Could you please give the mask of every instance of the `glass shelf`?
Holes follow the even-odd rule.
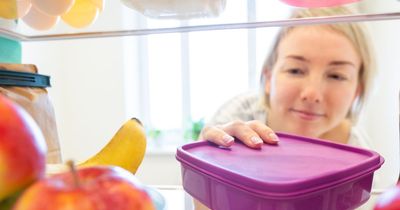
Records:
[[[388,9],[381,9],[376,5],[372,12],[370,4],[379,4],[374,0],[362,0],[357,3],[348,4],[349,7],[353,8],[359,12],[349,16],[335,16],[301,19],[287,19],[288,13],[275,11],[289,11],[294,8],[279,0],[275,0],[274,7],[269,6],[268,8],[262,6],[264,0],[234,0],[226,1],[226,5],[224,10],[218,17],[212,18],[197,18],[181,21],[177,19],[158,19],[145,17],[142,13],[127,7],[118,0],[105,0],[104,10],[100,12],[96,20],[88,27],[81,29],[76,29],[66,24],[61,20],[51,29],[44,31],[35,30],[31,28],[21,20],[16,21],[3,19],[0,18],[0,35],[16,40],[23,41],[40,41],[91,38],[131,36],[168,33],[176,33],[213,30],[248,29],[264,27],[273,27],[306,24],[330,23],[356,21],[376,21],[383,20],[400,19],[400,3],[396,0],[387,0],[384,4],[394,4]],[[235,17],[230,10],[235,7],[239,7],[243,8],[243,12]],[[256,14],[246,14],[248,6],[256,8]],[[152,27],[147,24],[142,24],[148,22],[158,22],[157,27]],[[232,14],[235,18],[232,21]],[[229,14],[231,18],[226,18]]]

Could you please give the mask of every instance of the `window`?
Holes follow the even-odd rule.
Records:
[[[212,115],[221,104],[239,93],[259,88],[259,75],[264,58],[269,49],[271,40],[275,34],[278,28],[268,28],[264,29],[250,29],[203,31],[199,32],[150,35],[142,38],[144,44],[140,45],[139,54],[146,55],[146,59],[141,59],[142,65],[140,70],[142,74],[146,74],[146,81],[142,82],[139,88],[147,93],[143,95],[145,102],[141,105],[146,107],[144,116],[151,139],[149,143],[150,147],[157,145],[179,145],[189,140],[194,136],[185,134],[195,126],[201,125],[202,120]],[[253,21],[260,17],[272,19],[269,15],[280,17],[287,15],[287,9],[276,10],[272,1],[235,1],[227,2],[225,11],[220,18],[224,23],[231,22],[238,22]],[[211,24],[209,19],[190,20],[192,22],[171,20],[152,20],[146,21],[147,27],[154,28],[171,27],[188,24],[192,25]],[[264,8],[271,7],[271,13],[258,15],[257,11],[259,7]]]

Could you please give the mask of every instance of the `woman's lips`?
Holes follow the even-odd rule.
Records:
[[[307,121],[315,120],[319,119],[325,116],[324,114],[317,113],[310,111],[305,110],[291,109],[291,110],[295,115],[304,120],[309,120]]]

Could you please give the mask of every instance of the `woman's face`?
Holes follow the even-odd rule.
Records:
[[[317,138],[339,125],[346,117],[351,107],[353,102],[361,90],[358,77],[361,64],[361,59],[352,44],[345,36],[326,28],[319,26],[300,26],[289,32],[281,41],[278,47],[278,53],[277,60],[272,70],[266,76],[267,80],[265,88],[270,97],[270,109],[268,121],[269,126],[274,130],[292,133]]]

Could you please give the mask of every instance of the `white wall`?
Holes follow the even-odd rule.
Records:
[[[36,64],[40,72],[51,76],[52,87],[48,89],[54,105],[61,143],[63,158],[68,159],[83,160],[96,152],[104,145],[125,119],[124,95],[123,74],[124,69],[122,51],[122,41],[117,39],[101,39],[97,40],[85,40],[27,43],[23,43],[23,62]]]
[[[390,186],[395,184],[399,175],[400,154],[399,150],[400,146],[399,129],[399,102],[400,80],[400,61],[399,57],[400,53],[400,44],[399,40],[400,30],[400,20],[394,20],[392,21],[384,21],[368,22],[372,40],[376,55],[377,65],[378,65],[376,82],[374,91],[366,105],[361,117],[359,125],[364,129],[370,138],[372,148],[378,152],[385,158],[385,162],[381,169],[377,171],[376,175],[380,182],[381,186]],[[400,8],[399,2],[385,2],[385,4],[370,1],[361,8],[371,13],[383,11],[398,11]]]
[[[122,46],[128,44],[135,44],[136,39],[104,38],[102,39],[93,39],[23,43],[23,62],[36,64],[42,74],[51,75],[52,86],[49,91],[55,109],[63,159],[73,159],[77,161],[85,160],[103,147],[123,123],[130,117],[139,117],[135,108],[134,97],[138,95],[134,86],[131,92],[125,92],[125,86],[132,86],[138,78],[137,75],[125,76],[125,68],[135,68],[134,45],[129,52]],[[137,177],[144,183],[155,185],[177,185],[181,183],[179,163],[174,158],[175,151],[171,151],[158,153],[148,152],[142,164],[137,173]]]
[[[37,65],[40,73],[51,76],[52,87],[48,89],[55,110],[63,160],[72,159],[79,161],[85,160],[100,150],[126,120],[132,117],[140,117],[140,111],[137,106],[140,92],[135,86],[139,81],[141,77],[131,70],[138,68],[137,61],[136,47],[140,37],[125,37],[123,38],[110,38],[33,42],[23,42],[23,63],[31,63]],[[156,153],[148,152],[142,164],[137,173],[137,177],[146,184],[159,185],[163,184],[174,185],[180,184],[180,171],[179,164],[174,158],[175,151],[171,150],[167,152]],[[127,13],[132,14],[131,10],[120,6],[120,2],[110,2],[103,13],[90,30],[107,29],[115,22],[124,24],[123,18],[127,20],[126,24],[130,27],[135,24],[134,15],[126,18]],[[62,24],[59,28],[55,28],[50,32],[65,31],[66,26]],[[101,19],[111,20],[111,24],[103,21]]]
[[[376,55],[378,62],[378,72],[374,91],[370,99],[366,104],[361,116],[359,126],[363,128],[370,138],[371,148],[380,153],[385,158],[385,162],[381,169],[376,173],[381,179],[382,186],[390,186],[396,183],[399,173],[399,158],[400,154],[399,149],[399,92],[400,70],[399,72],[400,59],[396,59],[396,55],[400,55],[400,42],[392,42],[398,38],[400,30],[397,30],[397,38],[395,34],[385,33],[379,33],[385,31],[396,31],[396,27],[400,26],[400,21],[392,21],[390,22],[382,22],[370,23],[374,29],[373,38],[376,49]]]

